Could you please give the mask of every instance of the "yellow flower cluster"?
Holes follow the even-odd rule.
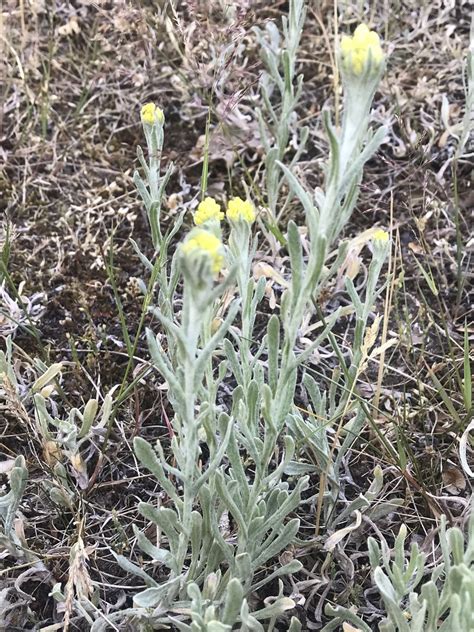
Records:
[[[213,234],[205,230],[199,230],[190,234],[190,237],[181,245],[182,251],[185,255],[191,255],[199,253],[207,256],[210,260],[213,273],[218,273],[222,267],[224,260],[222,252],[222,242]]]
[[[141,107],[141,119],[144,124],[152,125],[156,122],[163,124],[164,122],[164,116],[163,111],[152,102],[150,102]]]
[[[242,220],[251,223],[255,220],[256,215],[254,205],[248,200],[243,200],[239,197],[234,197],[229,201],[226,214],[228,219],[235,222]],[[224,218],[224,214],[221,210],[221,206],[211,197],[206,197],[199,205],[194,215],[194,221],[196,225],[201,225],[211,220],[215,220],[219,221]]]
[[[219,221],[223,219],[224,215],[219,204],[211,197],[206,197],[199,205],[195,213],[194,217],[194,221],[196,225],[201,225],[208,221],[213,220]]]
[[[198,254],[204,255],[210,260],[212,272],[216,274],[220,271],[224,263],[224,258],[223,245],[220,239],[212,232],[205,229],[210,227],[207,223],[213,221],[220,222],[224,215],[219,204],[211,197],[207,197],[201,201],[194,215],[194,221],[196,225],[203,228],[194,229],[181,246],[181,252],[186,256],[192,256]],[[234,197],[229,202],[227,208],[227,218],[233,222],[243,221],[251,224],[255,219],[256,215],[254,205],[248,200],[243,200],[238,197]]]
[[[374,31],[370,31],[366,24],[361,24],[356,28],[352,37],[348,36],[342,36],[340,47],[344,67],[348,68],[356,75],[361,75],[367,66],[370,59],[377,68],[383,60],[384,56],[380,43],[379,35]]]
[[[243,220],[249,223],[255,221],[256,216],[255,209],[252,203],[248,200],[243,200],[239,197],[234,197],[229,201],[227,209],[227,218],[232,221],[236,221]]]

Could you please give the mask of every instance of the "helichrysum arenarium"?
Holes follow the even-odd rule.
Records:
[[[243,200],[239,197],[234,197],[229,201],[227,209],[227,218],[232,221],[236,221],[243,220],[251,224],[255,219],[256,215],[254,205],[248,200]]]
[[[223,219],[224,215],[219,204],[211,197],[206,197],[198,206],[197,210],[194,215],[194,221],[196,225],[201,225],[208,221],[215,220],[219,221]]]
[[[199,231],[192,233],[188,239],[182,244],[181,248],[184,255],[188,255],[201,254],[208,257],[211,263],[211,268],[214,274],[219,272],[222,267],[224,259],[222,250],[223,250],[222,242],[213,234],[205,230],[199,230]]]
[[[152,102],[150,102],[141,107],[141,119],[145,124],[152,125],[156,122],[163,124],[164,120],[164,116],[163,111]]]
[[[380,43],[379,35],[374,31],[370,31],[366,24],[361,24],[356,28],[352,37],[346,35],[342,37],[340,47],[341,54],[344,68],[350,70],[356,75],[361,75],[369,63],[369,59],[377,69],[383,60],[384,56]]]
[[[382,229],[377,229],[373,234],[373,239],[376,240],[383,242],[387,242],[389,239],[389,233]]]

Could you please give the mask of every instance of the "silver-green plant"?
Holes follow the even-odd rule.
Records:
[[[5,351],[0,350],[0,378],[2,379],[2,383],[0,383],[0,394],[3,400],[5,398],[4,385],[4,381],[8,379],[8,383],[13,387],[15,391],[19,388],[17,377],[13,367],[13,344],[11,336],[7,336],[5,339]]]
[[[168,274],[167,262],[170,243],[181,227],[184,214],[179,215],[168,232],[163,233],[161,225],[161,212],[166,186],[173,171],[174,165],[170,163],[165,173],[161,176],[161,163],[164,135],[164,127],[165,119],[162,110],[152,103],[148,103],[142,108],[141,119],[147,146],[147,154],[146,158],[141,146],[137,147],[137,155],[143,175],[136,169],[133,176],[134,183],[145,207],[156,257],[154,263],[149,260],[135,241],[131,240],[133,246],[142,263],[156,281],[153,288],[157,290],[157,301],[161,311],[169,317],[172,312],[170,297],[173,293],[178,279],[177,272]]]
[[[12,339],[7,337],[5,351],[0,351],[0,411],[4,407],[13,413],[27,425],[31,434],[41,446],[45,462],[51,469],[53,476],[42,483],[53,501],[72,510],[77,490],[69,474],[73,474],[80,489],[85,489],[89,483],[84,445],[88,445],[90,450],[94,450],[94,444],[100,444],[106,433],[114,402],[112,389],[104,398],[102,406],[96,398],[89,399],[82,408],[71,407],[68,413],[60,412],[53,396],[59,384],[63,363],[55,363],[49,366],[38,359],[34,359],[34,366],[29,365],[29,377],[39,375],[32,384],[21,376],[14,356]],[[29,414],[32,407],[35,415]]]
[[[469,137],[472,141],[472,136],[474,132],[474,18],[473,16],[471,27],[471,41],[466,63],[466,81],[465,85],[466,103],[466,111],[463,119],[461,136],[457,151],[458,156],[467,158],[473,154],[473,148],[472,143],[469,146]],[[463,152],[467,146],[467,155]]]
[[[286,166],[278,162],[294,196],[300,200],[307,216],[308,234],[306,257],[296,223],[288,223],[287,240],[291,277],[280,302],[280,313],[269,318],[263,338],[256,333],[256,317],[264,292],[264,281],[255,282],[250,272],[257,242],[250,237],[256,214],[251,202],[233,198],[226,209],[231,231],[227,248],[221,243],[220,206],[207,197],[194,216],[196,226],[176,250],[168,266],[163,262],[161,274],[170,278],[151,311],[161,324],[161,332],[146,331],[152,363],[166,382],[168,398],[172,407],[170,449],[172,463],[160,441],[150,443],[139,437],[134,440],[135,453],[142,464],[156,477],[164,493],[159,503],[139,502],[138,509],[145,519],[156,526],[159,537],[154,543],[136,526],[136,543],[161,569],[166,578],[160,582],[124,556],[116,556],[122,567],[144,579],[148,588],[135,596],[129,615],[159,626],[171,621],[181,630],[224,630],[236,623],[241,630],[254,629],[252,619],[273,619],[286,609],[291,601],[279,594],[270,608],[248,613],[248,597],[266,583],[302,568],[299,560],[290,560],[260,578],[258,572],[293,542],[300,526],[296,513],[309,480],[295,469],[296,442],[303,442],[295,400],[299,371],[321,342],[331,336],[331,331],[344,309],[327,316],[317,338],[305,349],[297,353],[299,333],[303,320],[314,314],[314,304],[323,285],[337,273],[347,254],[347,244],[341,243],[332,259],[328,255],[355,206],[364,163],[380,144],[384,130],[372,135],[368,130],[370,103],[383,67],[382,51],[365,29],[362,61],[350,50],[344,57],[348,95],[345,105],[343,131],[339,136],[325,117],[331,148],[325,190],[310,195]],[[390,243],[386,232],[375,231],[372,241],[373,254],[363,295],[348,280],[347,287],[356,321],[354,349],[349,364],[342,363],[340,371],[346,398],[336,405],[332,392],[327,397],[307,375],[305,385],[316,408],[344,417],[351,410],[350,393],[361,370],[370,358],[377,330],[368,322],[378,294],[377,281]],[[164,117],[152,103],[141,110],[146,134],[162,133]],[[347,427],[339,458],[352,442],[364,418],[357,413]],[[363,510],[382,487],[379,475],[365,498],[359,499],[356,507]],[[147,172],[147,178],[160,192],[167,177]],[[225,402],[219,385],[228,380],[236,384]],[[220,317],[220,305],[234,285],[234,297],[227,303],[225,316]],[[319,468],[333,467],[331,450],[327,449]],[[223,267],[228,273],[216,279]],[[334,505],[338,486],[332,490]],[[184,282],[177,292],[180,274]],[[160,227],[151,233],[162,235]],[[290,625],[297,631],[297,620]]]
[[[368,362],[375,357],[379,349],[374,347],[380,321],[377,317],[370,327],[369,322],[373,308],[382,290],[377,285],[381,269],[387,255],[388,241],[386,234],[381,231],[375,233],[372,242],[372,258],[368,269],[364,295],[360,296],[351,279],[346,278],[346,288],[351,300],[350,309],[340,309],[323,321],[325,326],[314,342],[297,359],[298,363],[304,362],[323,339],[329,338],[339,361],[330,378],[330,387],[323,391],[308,366],[302,379],[309,401],[308,414],[303,414],[301,409],[293,408],[287,422],[299,444],[312,454],[318,470],[326,475],[321,482],[326,488],[324,494],[325,523],[327,528],[341,522],[353,510],[357,509],[359,502],[352,503],[343,514],[337,515],[333,513],[340,491],[339,471],[343,458],[361,431],[366,421],[366,413],[364,408],[360,406],[354,391],[358,378]],[[353,313],[355,320],[355,327],[351,353],[348,359],[331,331],[333,325],[342,313]],[[339,427],[341,441],[334,445],[334,432]],[[342,243],[339,254],[347,252]]]
[[[21,543],[13,527],[15,518],[25,489],[28,476],[28,470],[26,466],[26,462],[24,456],[17,456],[9,473],[9,481],[10,489],[7,493],[0,496],[0,546],[5,548],[11,554],[17,556],[21,556]]]
[[[283,597],[283,585],[279,581],[279,595],[269,601],[261,608],[250,613],[249,605],[242,586],[238,579],[234,578],[228,584],[225,597],[220,606],[216,607],[216,595],[218,591],[221,575],[219,571],[208,576],[201,590],[195,582],[188,586],[188,601],[174,604],[175,617],[171,612],[166,618],[164,609],[156,608],[152,610],[137,607],[129,609],[126,613],[134,630],[141,632],[149,632],[151,625],[161,629],[164,622],[173,624],[174,629],[184,632],[230,632],[235,629],[241,632],[263,632],[271,630],[282,613],[293,608],[295,603],[289,598]],[[96,620],[91,628],[91,632],[106,632],[109,623],[122,619],[125,613],[110,613],[107,622],[102,618]],[[301,623],[292,616],[287,632],[302,632]],[[260,622],[265,621],[266,627]],[[182,620],[185,617],[189,623]]]
[[[466,545],[463,532],[457,527],[446,529],[446,517],[442,517],[439,535],[439,548],[442,556],[433,566],[427,567],[426,554],[420,551],[418,544],[413,543],[408,556],[406,552],[407,528],[402,526],[395,541],[393,553],[385,540],[379,541],[369,537],[368,546],[374,582],[380,594],[386,613],[378,625],[378,632],[467,632],[474,629],[474,514],[470,515]],[[334,619],[323,628],[323,632],[339,629],[343,621],[349,622],[363,632],[374,630],[350,609],[340,606],[335,608],[328,605],[325,612]]]
[[[95,398],[89,399],[81,410],[73,406],[65,417],[58,412],[58,408],[51,396],[55,389],[54,380],[58,379],[60,373],[63,368],[62,363],[56,363],[47,368],[44,364],[40,362],[40,366],[44,371],[32,386],[33,399],[37,433],[42,445],[46,460],[53,470],[56,480],[48,483],[50,495],[54,501],[69,507],[74,494],[68,482],[67,472],[62,462],[63,459],[68,459],[72,472],[80,488],[85,489],[89,483],[86,461],[83,454],[83,447],[85,443],[100,442],[112,413],[113,401],[112,391],[108,393],[104,398],[102,406],[99,411],[99,401]]]
[[[161,159],[164,135],[163,131],[164,117],[163,112],[153,104],[149,103],[143,107],[141,114],[148,152],[148,160],[146,160],[142,148],[138,146],[137,155],[146,180],[143,180],[138,171],[134,171],[134,182],[145,206],[150,227],[152,240],[154,247],[158,251],[162,245],[163,241],[160,218],[162,204],[165,188],[173,170],[173,166],[171,162],[164,175],[160,178]]]
[[[332,385],[327,393],[322,393],[316,382],[310,375],[306,375],[304,382],[310,398],[314,419],[306,420],[299,411],[293,408],[290,417],[290,425],[299,439],[313,444],[318,466],[332,484],[325,515],[331,514],[339,489],[337,470],[343,457],[357,436],[364,422],[363,410],[355,411],[354,390],[356,381],[369,358],[376,334],[368,326],[374,304],[380,293],[377,283],[389,248],[388,234],[381,230],[375,230],[372,235],[372,257],[363,294],[357,291],[351,278],[347,277],[345,283],[356,322],[351,354],[347,364],[345,359],[346,355],[331,332],[333,325],[342,314],[342,310],[324,318],[322,331],[312,344],[296,357],[294,351],[297,341],[299,328],[308,311],[313,312],[321,291],[337,274],[348,253],[348,242],[338,240],[343,229],[347,225],[357,201],[365,162],[374,154],[386,134],[386,129],[382,127],[374,133],[369,128],[370,106],[384,66],[384,59],[377,35],[361,24],[352,38],[344,37],[341,47],[340,60],[344,90],[344,104],[340,134],[333,128],[328,111],[324,112],[324,124],[330,143],[330,154],[326,169],[324,189],[306,190],[290,169],[282,163],[278,163],[285,175],[292,193],[302,204],[307,222],[310,245],[307,261],[304,263],[298,231],[293,221],[289,223],[287,236],[292,275],[292,281],[281,302],[281,318],[284,332],[282,348],[280,382],[277,386],[278,400],[274,403],[277,410],[289,412],[284,401],[285,386],[289,385],[288,392],[293,393],[296,385],[297,367],[307,360],[324,339],[329,339],[340,362],[332,377]],[[326,439],[321,440],[338,420],[352,412],[351,419],[339,430],[344,439],[339,450],[330,449]],[[332,250],[332,259],[328,260]]]
[[[288,16],[282,17],[283,38],[274,22],[270,21],[266,23],[264,31],[255,26],[261,57],[267,70],[262,73],[260,80],[260,92],[264,106],[256,110],[261,138],[265,152],[265,178],[268,209],[271,221],[276,225],[286,208],[289,197],[282,203],[281,192],[284,181],[276,161],[282,161],[288,149],[291,135],[295,135],[297,148],[289,165],[290,170],[296,163],[304,152],[310,128],[298,126],[296,108],[301,95],[303,84],[303,75],[296,77],[297,54],[306,14],[305,0],[290,0]]]
[[[285,464],[293,454],[291,437],[285,439],[286,448],[277,467],[269,466],[279,434],[271,427],[261,442],[258,426],[265,404],[254,383],[251,405],[241,406],[240,391],[234,394],[231,415],[225,413],[217,403],[217,388],[206,388],[208,375],[213,373],[213,354],[227,333],[239,310],[239,300],[232,303],[225,319],[213,334],[209,331],[210,309],[227,284],[214,285],[213,265],[223,256],[209,249],[220,242],[212,233],[199,229],[191,234],[178,253],[184,278],[184,292],[180,322],[171,322],[158,309],[154,310],[175,350],[174,358],[170,357],[152,331],[146,332],[152,360],[168,383],[168,395],[174,411],[171,447],[176,465],[169,465],[159,441],[154,448],[141,438],[135,439],[135,451],[140,460],[157,478],[174,507],[156,507],[149,503],[140,503],[138,508],[146,519],[156,524],[167,539],[167,549],[157,548],[136,528],[137,544],[155,560],[169,568],[169,581],[159,586],[153,585],[135,597],[135,603],[142,607],[172,606],[174,599],[186,599],[190,584],[204,581],[211,576],[218,579],[214,596],[217,603],[211,607],[225,608],[230,582],[237,579],[244,595],[282,574],[299,570],[301,566],[296,560],[278,569],[263,581],[254,582],[255,572],[292,541],[298,529],[298,519],[286,521],[287,516],[299,505],[301,491],[307,486],[304,477],[292,488],[281,480]],[[255,471],[252,481],[244,471],[240,450],[246,447]],[[215,369],[213,382],[218,384],[226,375],[229,366],[223,358]],[[235,523],[235,535],[225,537],[222,525],[232,517]],[[201,463],[201,442],[206,442],[209,452],[206,468]],[[228,570],[221,577],[214,574],[222,565]],[[178,481],[183,491],[179,494],[171,477]],[[193,248],[194,240],[199,244],[201,239],[203,248]],[[228,467],[224,468],[226,454]],[[230,274],[226,284],[234,277]]]
[[[28,477],[28,471],[24,457],[20,454],[15,459],[8,474],[10,488],[8,492],[0,496],[0,546],[7,550],[10,555],[20,557],[24,556],[23,545],[14,529],[14,522],[26,485]],[[0,415],[5,411],[18,415],[19,420],[22,414],[26,415],[21,403],[19,392],[23,387],[14,368],[12,339],[9,335],[5,340],[5,351],[0,350]]]
[[[228,584],[225,600],[219,613],[212,604],[215,600],[215,593],[219,583],[219,574],[212,574],[207,578],[202,593],[197,584],[189,584],[188,593],[191,600],[191,625],[177,621],[173,621],[177,629],[183,632],[231,632],[236,624],[240,624],[240,632],[264,632],[264,628],[258,619],[268,621],[267,626],[275,625],[276,619],[286,610],[294,608],[294,602],[290,599],[282,596],[282,585],[280,581],[280,593],[276,599],[261,609],[250,614],[248,603],[245,597],[243,588],[238,579],[234,578]],[[298,632],[302,629],[298,621],[293,617],[287,632]]]
[[[465,95],[465,111],[463,119],[459,126],[459,130],[455,130],[455,132],[460,132],[458,146],[456,150],[456,158],[465,158],[472,157],[473,148],[474,118],[474,12],[471,17],[470,40],[465,62],[465,76],[463,76]],[[472,141],[469,145],[469,139]],[[467,146],[467,152],[464,151]]]

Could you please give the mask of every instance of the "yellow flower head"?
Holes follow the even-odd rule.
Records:
[[[361,24],[356,28],[352,37],[346,35],[342,37],[340,47],[343,64],[346,68],[351,69],[355,75],[361,75],[368,63],[370,58],[375,67],[379,67],[383,60],[384,56],[380,43],[379,35],[374,31],[370,31],[366,24]]]
[[[389,238],[389,233],[382,229],[377,229],[373,234],[373,239],[378,241],[384,243],[388,242]]]
[[[234,221],[243,220],[251,224],[255,219],[256,215],[254,205],[248,200],[243,200],[239,197],[234,197],[229,201],[227,209],[227,219]]]
[[[207,256],[210,260],[213,273],[217,274],[222,267],[224,260],[222,252],[222,242],[213,234],[205,230],[198,230],[192,234],[182,245],[181,248],[182,252],[186,255],[202,254]]]
[[[196,225],[200,225],[206,222],[211,220],[215,220],[219,221],[223,219],[224,215],[219,204],[211,197],[206,197],[198,206],[197,210],[194,215],[194,221]]]
[[[152,125],[156,122],[163,124],[164,122],[164,116],[163,111],[152,102],[150,102],[141,107],[141,119],[144,124]]]

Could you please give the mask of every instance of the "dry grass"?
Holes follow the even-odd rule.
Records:
[[[34,358],[67,364],[59,405],[76,405],[122,381],[128,358],[108,266],[110,249],[114,252],[113,279],[118,289],[130,334],[134,336],[141,313],[136,281],[143,272],[128,239],[133,237],[144,251],[152,251],[146,223],[132,183],[136,144],[142,143],[138,112],[141,103],[153,98],[164,107],[166,118],[165,161],[174,160],[177,168],[168,189],[167,217],[171,223],[179,210],[195,208],[199,196],[206,120],[210,108],[209,192],[219,197],[225,189],[239,192],[244,181],[258,200],[262,189],[261,148],[255,115],[261,67],[251,27],[284,14],[286,2],[230,2],[181,1],[175,11],[168,2],[63,2],[5,0],[2,10],[2,42],[6,79],[2,86],[0,184],[4,209],[0,237],[3,254],[0,335],[15,334],[16,375],[24,390],[35,380]],[[415,538],[430,546],[430,534],[440,513],[461,524],[466,518],[472,484],[459,472],[458,441],[470,418],[461,396],[465,322],[472,322],[472,237],[473,216],[472,165],[462,159],[457,162],[457,192],[452,177],[456,139],[449,130],[462,120],[464,99],[460,68],[468,44],[469,16],[467,0],[370,2],[370,11],[363,15],[357,2],[340,2],[339,31],[347,31],[363,17],[385,37],[391,53],[387,73],[376,98],[374,119],[392,124],[391,136],[367,170],[360,203],[349,232],[354,235],[376,224],[391,225],[396,236],[386,335],[398,341],[384,356],[381,386],[377,387],[377,367],[362,378],[358,395],[366,402],[378,391],[371,427],[348,457],[342,498],[352,498],[366,490],[366,477],[378,463],[385,471],[383,502],[394,502],[394,511],[380,520],[367,518],[344,546],[328,556],[314,539],[314,506],[302,505],[302,538],[308,543],[294,552],[305,566],[291,588],[304,629],[319,629],[325,601],[357,604],[362,615],[375,621],[379,612],[363,592],[370,584],[364,547],[368,533],[380,531],[389,536],[405,521]],[[4,602],[3,624],[7,630],[61,629],[63,619],[74,630],[89,630],[87,616],[71,606],[74,595],[90,596],[90,581],[96,586],[96,608],[105,615],[128,606],[138,581],[117,567],[111,548],[147,565],[133,545],[132,523],[146,528],[135,508],[137,499],[158,501],[161,491],[139,470],[130,445],[135,435],[168,437],[167,402],[152,375],[134,385],[118,411],[105,456],[97,443],[88,450],[89,485],[83,490],[76,487],[70,510],[52,502],[46,492],[52,479],[51,462],[33,430],[35,422],[13,396],[0,403],[0,459],[7,460],[21,453],[27,460],[30,477],[16,528],[30,552],[20,562],[5,557],[0,575],[0,601]],[[300,114],[311,127],[311,146],[298,170],[310,183],[318,184],[326,140],[318,122],[322,107],[334,101],[331,50],[333,43],[333,4],[321,1],[310,8],[300,54],[305,85]],[[67,603],[57,605],[49,595],[56,581],[67,585]],[[146,344],[140,339],[136,356],[147,358]],[[457,237],[464,243],[462,259],[457,258]],[[338,335],[351,339],[351,325]],[[137,360],[134,375],[147,365]],[[19,296],[24,297],[24,309],[18,310]],[[455,203],[461,210],[456,224]]]

